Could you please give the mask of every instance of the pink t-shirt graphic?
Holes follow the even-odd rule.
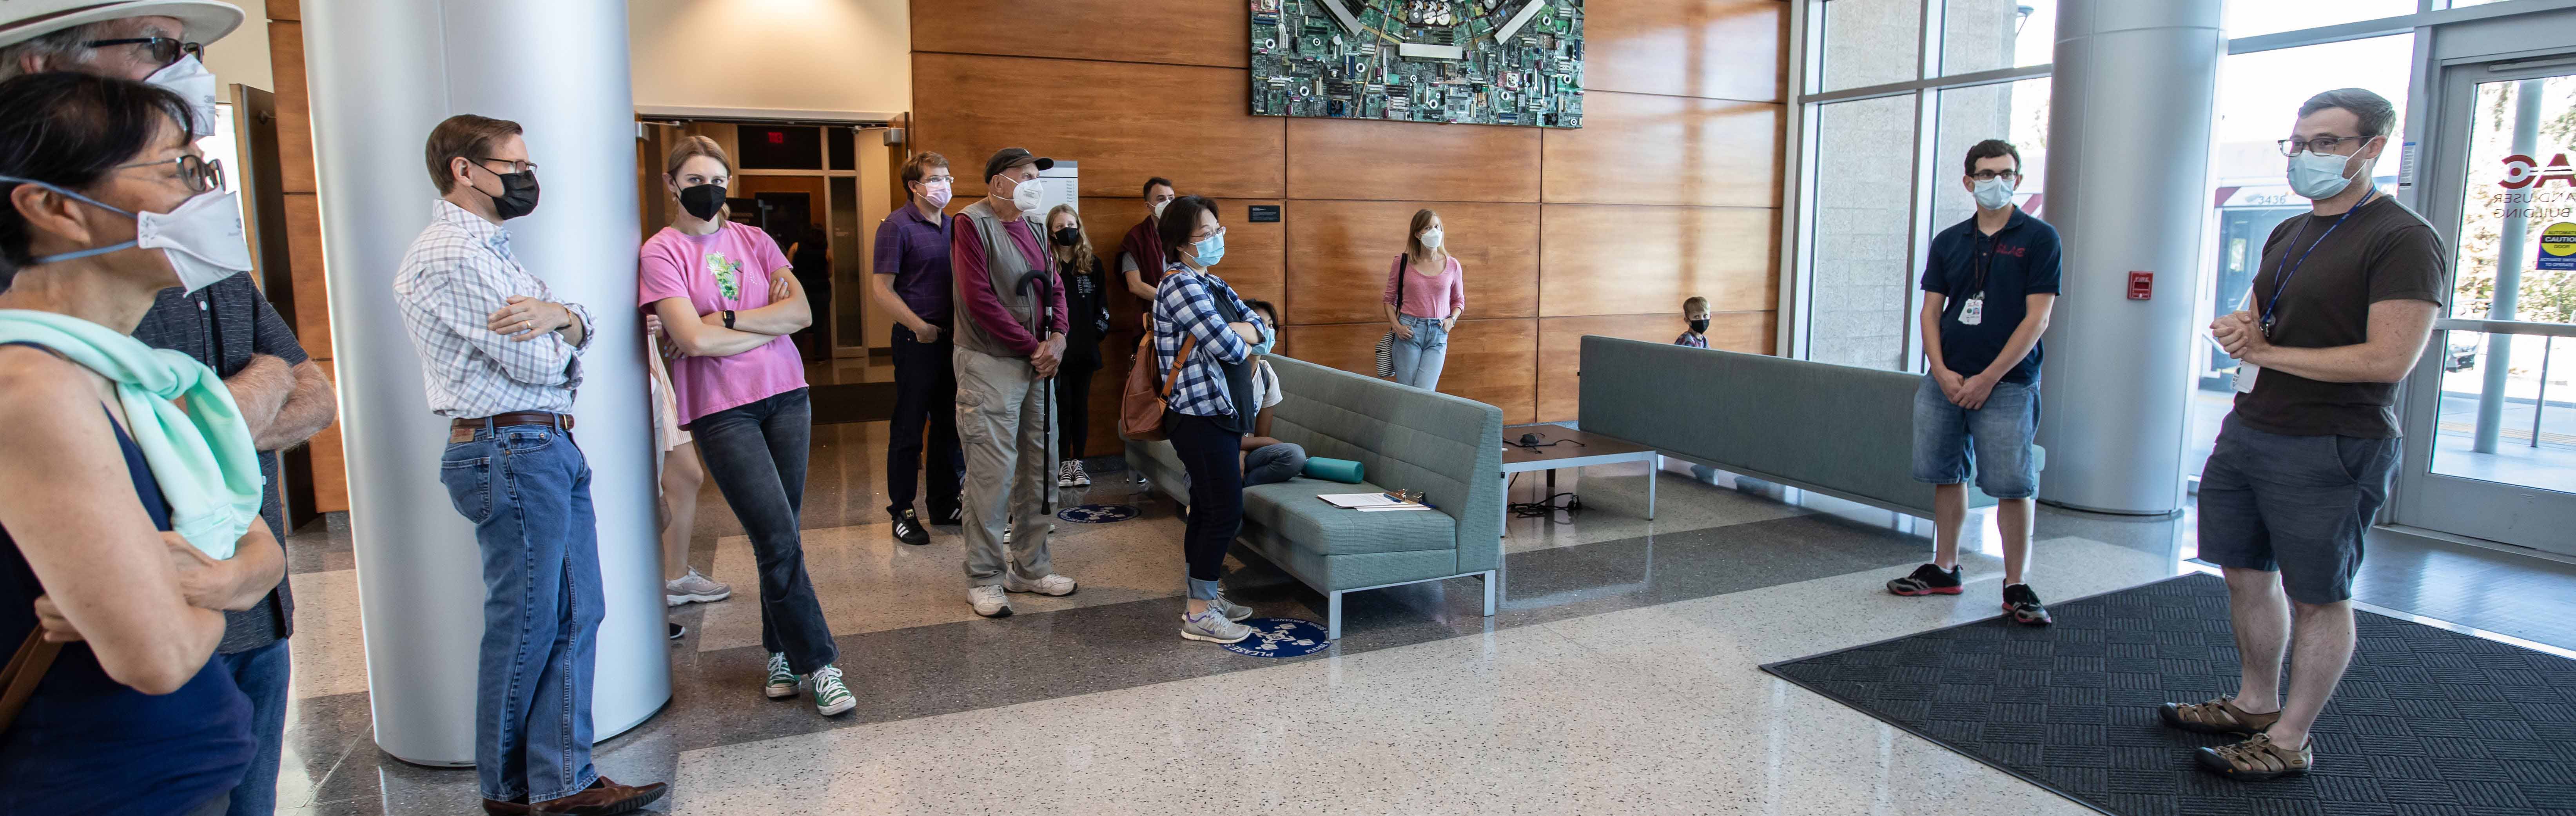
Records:
[[[728,221],[714,234],[694,237],[666,227],[642,244],[639,255],[639,307],[649,312],[659,300],[688,298],[693,312],[702,315],[723,310],[743,311],[770,305],[772,276],[789,273],[790,265],[773,240],[759,229]],[[778,336],[762,346],[729,357],[681,357],[670,366],[681,422],[690,423],[703,416],[806,386],[801,358],[789,336]]]

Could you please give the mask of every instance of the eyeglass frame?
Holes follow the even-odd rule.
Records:
[[[163,68],[173,64],[187,56],[196,56],[202,63],[205,46],[200,43],[184,41],[174,38],[154,36],[150,37],[120,38],[84,41],[82,47],[96,49],[124,45],[133,45],[171,43],[175,45],[175,50],[171,56],[162,59],[156,52],[155,59]]]
[[[180,177],[193,193],[219,192],[228,189],[222,173],[223,165],[221,159],[208,159],[196,154],[183,154],[173,159],[145,161],[116,166],[111,170],[117,170],[152,167],[175,164]],[[196,169],[191,172],[190,161],[196,162]]]
[[[2023,175],[2018,169],[2012,170],[1983,170],[1967,173],[1967,178],[1981,181],[2009,177],[2019,178]]]
[[[493,161],[503,161],[511,166],[511,173],[533,173],[539,169],[539,164],[529,160],[507,160],[485,157],[463,157],[479,164],[487,163]],[[485,167],[488,173],[490,168]]]
[[[2283,157],[2296,156],[2302,149],[2322,155],[2333,154],[2344,142],[2357,140],[2366,141],[2380,136],[2317,136],[2305,140],[2295,139],[2284,139],[2274,141]],[[2326,150],[2314,150],[2317,142],[2331,139],[2332,143]]]

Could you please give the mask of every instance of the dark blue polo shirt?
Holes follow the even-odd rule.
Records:
[[[2015,209],[2005,225],[1991,237],[1978,230],[1974,216],[1937,234],[1932,243],[1920,286],[1923,291],[1943,294],[1946,299],[1939,328],[1944,361],[1949,369],[1966,377],[1980,374],[2000,355],[2027,314],[2027,294],[2059,294],[2061,253],[2058,234],[2049,224]],[[2005,382],[2028,383],[2038,379],[2042,356],[2041,345],[2035,342],[2028,355],[2003,376]],[[1981,293],[1985,296],[1981,323],[1971,326],[1958,321],[1964,304]]]

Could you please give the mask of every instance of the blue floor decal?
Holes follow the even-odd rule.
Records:
[[[1062,520],[1075,523],[1094,524],[1112,523],[1132,519],[1140,515],[1141,510],[1131,505],[1109,504],[1085,504],[1063,509],[1056,515]]]
[[[1260,657],[1279,658],[1303,656],[1324,650],[1331,645],[1324,626],[1310,621],[1290,618],[1255,618],[1242,622],[1255,631],[1252,636],[1238,643],[1224,645],[1225,649],[1241,654]]]

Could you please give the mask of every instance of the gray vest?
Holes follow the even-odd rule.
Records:
[[[986,284],[1016,322],[1036,335],[1035,327],[1042,325],[1044,312],[1049,304],[1038,302],[1039,290],[1034,286],[1024,293],[1017,288],[1021,280],[1033,270],[1019,246],[1007,233],[1003,221],[985,199],[960,211],[975,228],[981,241],[989,275]],[[1001,343],[986,331],[966,308],[965,286],[977,285],[962,276],[952,276],[957,313],[953,340],[958,347],[995,357],[1023,358],[1027,356]],[[1044,236],[1042,222],[1024,212],[1019,220],[1026,223],[1032,235]]]

